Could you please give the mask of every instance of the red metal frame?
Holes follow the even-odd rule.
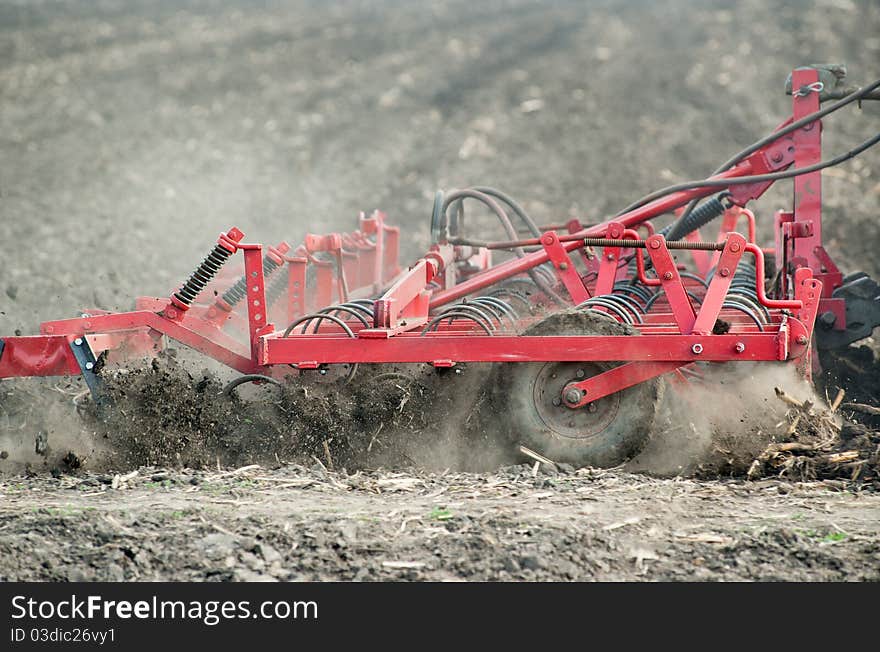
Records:
[[[816,172],[796,178],[794,210],[777,214],[776,266],[783,278],[771,299],[764,289],[764,251],[755,242],[755,217],[743,204],[762,195],[771,183],[729,187],[735,206],[726,211],[715,243],[701,243],[696,235],[674,246],[691,252],[698,280],[685,273],[663,236],[655,233],[651,219],[721,190],[716,187],[702,187],[669,195],[588,229],[576,220],[545,232],[537,239],[519,241],[518,246],[539,246],[537,250],[492,266],[489,247],[437,245],[405,272],[398,265],[400,229],[387,224],[384,213],[360,214],[355,232],[308,236],[289,256],[287,246],[266,249],[286,269],[275,273],[284,292],[268,306],[262,245],[242,243],[243,234],[235,228],[219,236],[218,243],[229,252],[243,252],[247,307],[200,303],[202,295],[214,299],[209,289],[231,287],[235,274],[219,273],[191,305],[174,295],[166,299],[140,297],[133,312],[100,314],[43,323],[39,335],[1,338],[0,377],[70,375],[82,372],[70,348],[75,338],[86,337],[95,354],[108,351],[118,361],[155,354],[169,337],[243,373],[284,374],[290,365],[304,369],[343,363],[427,363],[442,367],[467,362],[613,361],[625,364],[567,387],[582,398],[564,403],[572,408],[697,361],[793,361],[809,375],[810,345],[817,310],[833,310],[844,326],[842,301],[829,296],[842,277],[821,246],[821,174]],[[537,317],[520,317],[515,326],[488,336],[476,322],[453,318],[437,320],[433,316],[455,301],[490,288],[549,262],[573,306],[611,293],[629,271],[620,261],[635,255],[636,277],[645,288],[659,288],[654,305],[633,324],[641,336],[522,336],[515,333]],[[814,164],[821,157],[821,125],[816,123],[779,138],[713,179],[728,179]],[[765,323],[725,302],[745,253],[755,258],[754,309],[766,314]],[[818,93],[794,94],[792,122],[818,108]],[[795,89],[815,82],[815,71],[794,71]],[[276,328],[272,320],[305,323],[301,330]],[[744,217],[747,224],[747,237],[733,231]],[[308,320],[324,315],[308,333]],[[379,296],[363,304],[337,305]],[[645,253],[651,263],[652,273],[646,272]],[[422,329],[431,319],[437,330]],[[647,229],[643,240],[636,231]]]

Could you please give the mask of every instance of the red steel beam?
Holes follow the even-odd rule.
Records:
[[[69,336],[78,336],[140,330],[146,327],[180,342],[242,373],[254,373],[258,366],[249,358],[234,352],[204,336],[189,329],[182,323],[147,310],[47,322],[41,325],[41,332],[46,336],[64,335]],[[7,341],[17,338],[3,338]]]
[[[767,333],[743,333],[705,336],[662,334],[646,334],[639,336],[490,336],[469,334],[420,336],[403,334],[387,339],[351,338],[337,335],[280,337],[270,336],[263,338],[259,363],[265,365],[285,364],[398,363],[431,363],[441,360],[464,362],[626,361],[631,360],[658,361],[680,361],[785,360],[784,352],[799,351],[800,344],[779,342],[789,334],[775,330]]]

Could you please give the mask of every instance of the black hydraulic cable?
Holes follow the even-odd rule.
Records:
[[[844,98],[822,109],[803,117],[757,141],[739,152],[726,161],[713,172],[711,176],[722,173],[759,149],[804,126],[840,109],[849,104],[865,97],[880,86],[880,78],[870,84],[860,88]],[[653,193],[633,203],[618,213],[618,216],[640,207],[659,197],[652,197],[657,193]],[[688,207],[691,211],[701,199],[694,199]],[[685,218],[690,212],[687,208],[679,219]]]
[[[753,184],[792,178],[838,165],[856,156],[880,142],[880,132],[854,148],[834,158],[805,167],[771,173],[721,179],[706,179],[698,181],[691,181],[666,187],[646,196],[644,204],[640,202],[640,206],[646,204],[675,192],[699,188],[724,187]]]
[[[465,189],[452,192],[443,200],[442,214],[446,215],[450,206],[456,204],[460,209],[463,199],[470,198],[480,201],[492,210],[499,219],[504,229],[512,240],[517,239],[517,233],[509,217],[504,210],[493,197],[474,189]],[[531,269],[526,271],[536,285],[549,297],[554,301],[560,304],[565,303],[558,294]],[[520,259],[525,256],[525,252],[521,247],[517,247],[512,250]]]
[[[764,146],[774,142],[781,137],[842,108],[851,103],[864,98],[880,87],[880,78],[870,84],[860,88],[835,103],[806,116],[757,141],[745,149],[733,156],[722,164],[714,174],[718,174],[730,168]]]
[[[483,186],[475,186],[473,189],[496,198],[507,204],[520,219],[526,227],[529,232],[535,237],[539,237],[541,232],[536,223],[518,203],[511,197],[505,193],[494,188]]]

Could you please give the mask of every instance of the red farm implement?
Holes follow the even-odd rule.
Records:
[[[709,178],[666,188],[641,199],[611,219],[590,226],[579,221],[538,226],[513,199],[495,190],[479,187],[436,195],[432,214],[430,251],[405,270],[398,267],[399,229],[389,225],[383,212],[360,216],[355,232],[307,236],[300,246],[247,244],[238,228],[227,230],[187,281],[168,298],[140,297],[132,312],[89,311],[78,318],[42,323],[39,335],[0,338],[0,377],[82,375],[98,403],[103,399],[101,372],[105,367],[157,354],[171,338],[244,374],[239,381],[276,382],[299,369],[301,377],[342,366],[417,363],[447,368],[466,363],[495,363],[486,381],[492,405],[506,415],[512,438],[559,462],[614,465],[635,454],[649,435],[663,382],[685,385],[702,363],[777,361],[796,365],[809,377],[816,347],[841,347],[869,335],[880,320],[880,288],[864,274],[843,275],[822,246],[821,169],[848,159],[880,141],[880,134],[836,159],[821,161],[822,117],[853,102],[877,98],[880,81],[858,89],[844,87],[840,65],[795,69],[789,81],[794,113],[772,133],[728,161]],[[793,207],[775,213],[775,244],[767,249],[756,242],[755,216],[748,207],[776,181],[791,178],[795,187]],[[482,204],[501,221],[506,241],[470,239],[464,232],[464,202]],[[674,221],[661,230],[653,221],[670,214]],[[707,239],[708,225],[716,219],[721,227]],[[504,261],[493,265],[493,251],[507,253]]]

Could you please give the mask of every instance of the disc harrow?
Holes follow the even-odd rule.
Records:
[[[38,335],[0,337],[0,377],[83,375],[97,402],[103,402],[101,374],[107,369],[158,354],[173,339],[243,374],[230,390],[245,382],[282,382],[296,370],[302,372],[291,382],[307,382],[307,373],[345,367],[349,379],[358,365],[417,364],[444,370],[473,362],[493,365],[483,387],[512,444],[522,443],[555,461],[606,466],[620,463],[637,452],[649,436],[656,406],[667,380],[686,387],[696,363],[769,362],[793,364],[808,378],[817,366],[816,348],[841,347],[867,336],[880,321],[880,294],[876,283],[860,272],[844,277],[822,243],[821,170],[861,152],[880,140],[878,135],[840,158],[821,160],[822,118],[846,104],[874,97],[880,81],[832,98],[821,95],[820,67],[804,67],[791,73],[792,115],[770,135],[734,157],[707,179],[676,185],[648,195],[610,219],[591,225],[576,219],[539,226],[512,197],[491,188],[477,187],[436,194],[430,221],[430,245],[426,254],[404,269],[398,263],[401,232],[381,211],[359,215],[356,229],[348,233],[307,234],[299,246],[250,244],[236,227],[223,232],[191,275],[167,297],[139,297],[132,312],[85,311],[79,318],[43,322]],[[746,205],[760,198],[774,182],[793,178],[793,206],[775,213],[773,247],[761,246],[756,239],[756,216]],[[478,205],[498,219],[505,240],[476,239],[467,235],[465,208]],[[838,101],[820,110],[820,99]],[[674,221],[660,228],[665,215]]]

